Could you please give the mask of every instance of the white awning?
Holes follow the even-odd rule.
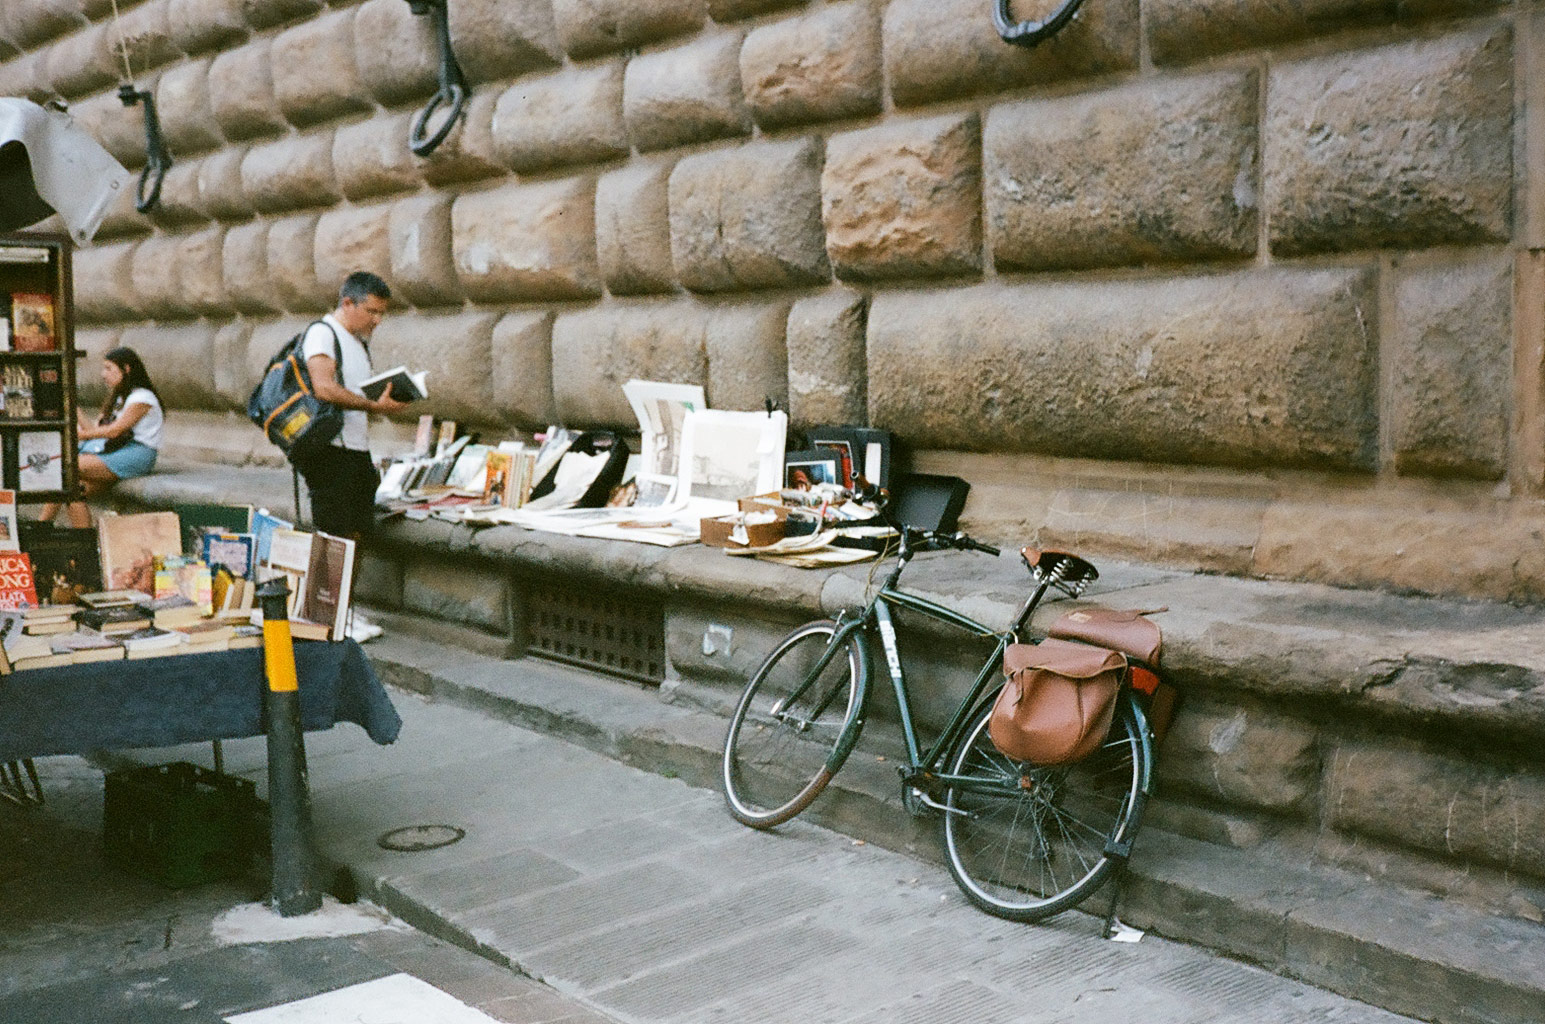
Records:
[[[15,230],[36,224],[57,211],[77,244],[89,242],[118,193],[129,186],[133,176],[97,142],[62,112],[53,111],[21,98],[0,98],[0,230]]]

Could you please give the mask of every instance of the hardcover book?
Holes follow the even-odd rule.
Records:
[[[30,559],[24,552],[0,552],[0,609],[13,610],[35,607],[38,603]]]
[[[57,348],[53,297],[46,293],[19,292],[11,295],[11,315],[12,349],[17,352],[41,352],[52,351]]]
[[[60,368],[56,365],[43,364],[37,367],[34,379],[33,392],[33,418],[41,420],[62,420],[64,416],[64,400]]]
[[[313,538],[310,563],[305,579],[305,596],[302,607],[305,618],[329,627],[330,640],[343,640],[346,629],[355,552],[354,541],[318,532]]]
[[[398,366],[366,379],[360,386],[364,394],[371,399],[379,399],[390,386],[393,400],[405,403],[420,400],[427,397],[426,371],[409,372],[405,366]]]
[[[199,608],[201,615],[207,616],[213,614],[212,595],[212,577],[209,567],[199,559],[179,555],[157,559],[153,595],[158,599],[178,593]]]
[[[239,534],[253,532],[254,508],[250,505],[239,505],[192,503],[180,503],[172,505],[172,511],[177,514],[183,533],[183,552],[201,553],[202,535],[212,529],[225,533]]]
[[[17,436],[17,463],[18,467],[17,490],[22,493],[33,492],[57,491],[63,488],[63,449],[64,435],[56,430],[21,431]]]
[[[25,420],[34,418],[34,378],[30,368],[20,364],[11,364],[4,367],[3,376],[3,405],[5,417],[9,419]]]
[[[81,625],[104,634],[115,634],[128,633],[148,627],[152,624],[150,618],[136,605],[110,608],[86,609],[80,612],[78,618]]]
[[[268,562],[272,537],[276,531],[293,529],[294,524],[273,515],[266,509],[260,508],[252,513],[250,531],[254,537],[254,556],[256,565]]]
[[[24,525],[23,546],[32,560],[35,583],[39,591],[39,598],[47,603],[59,605],[79,602],[83,595],[101,591],[102,584],[100,557],[96,530],[92,528],[64,528],[29,522]]]
[[[17,513],[15,492],[10,490],[0,490],[0,551],[12,551],[19,550],[19,527]]]
[[[255,566],[255,537],[248,533],[227,533],[210,531],[204,533],[202,540],[202,558],[211,570],[225,569],[233,578],[246,579],[251,577]]]
[[[150,619],[150,624],[160,629],[173,630],[203,618],[202,613],[198,605],[180,593],[173,593],[163,597],[155,598],[148,602],[135,606],[135,610]]]
[[[131,589],[153,594],[155,581],[155,558],[181,555],[182,540],[178,516],[173,511],[135,514],[103,516],[98,526],[103,582],[108,589]]]

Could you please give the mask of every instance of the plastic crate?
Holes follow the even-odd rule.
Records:
[[[104,855],[108,863],[175,888],[241,876],[251,867],[255,855],[265,850],[263,807],[252,781],[215,772],[185,761],[108,773],[105,778],[104,813]]]

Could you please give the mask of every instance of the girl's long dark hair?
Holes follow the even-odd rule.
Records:
[[[115,364],[123,373],[123,378],[117,387],[104,399],[98,423],[103,426],[113,421],[115,404],[137,388],[148,389],[160,402],[160,397],[139,355],[132,348],[120,346],[108,351],[103,358]]]

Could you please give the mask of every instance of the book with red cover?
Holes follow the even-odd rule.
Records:
[[[38,606],[33,574],[30,558],[24,553],[7,551],[0,553],[0,610],[12,610]]]
[[[44,352],[56,350],[57,345],[53,297],[46,293],[17,292],[11,295],[11,314],[12,350],[18,352]]]

